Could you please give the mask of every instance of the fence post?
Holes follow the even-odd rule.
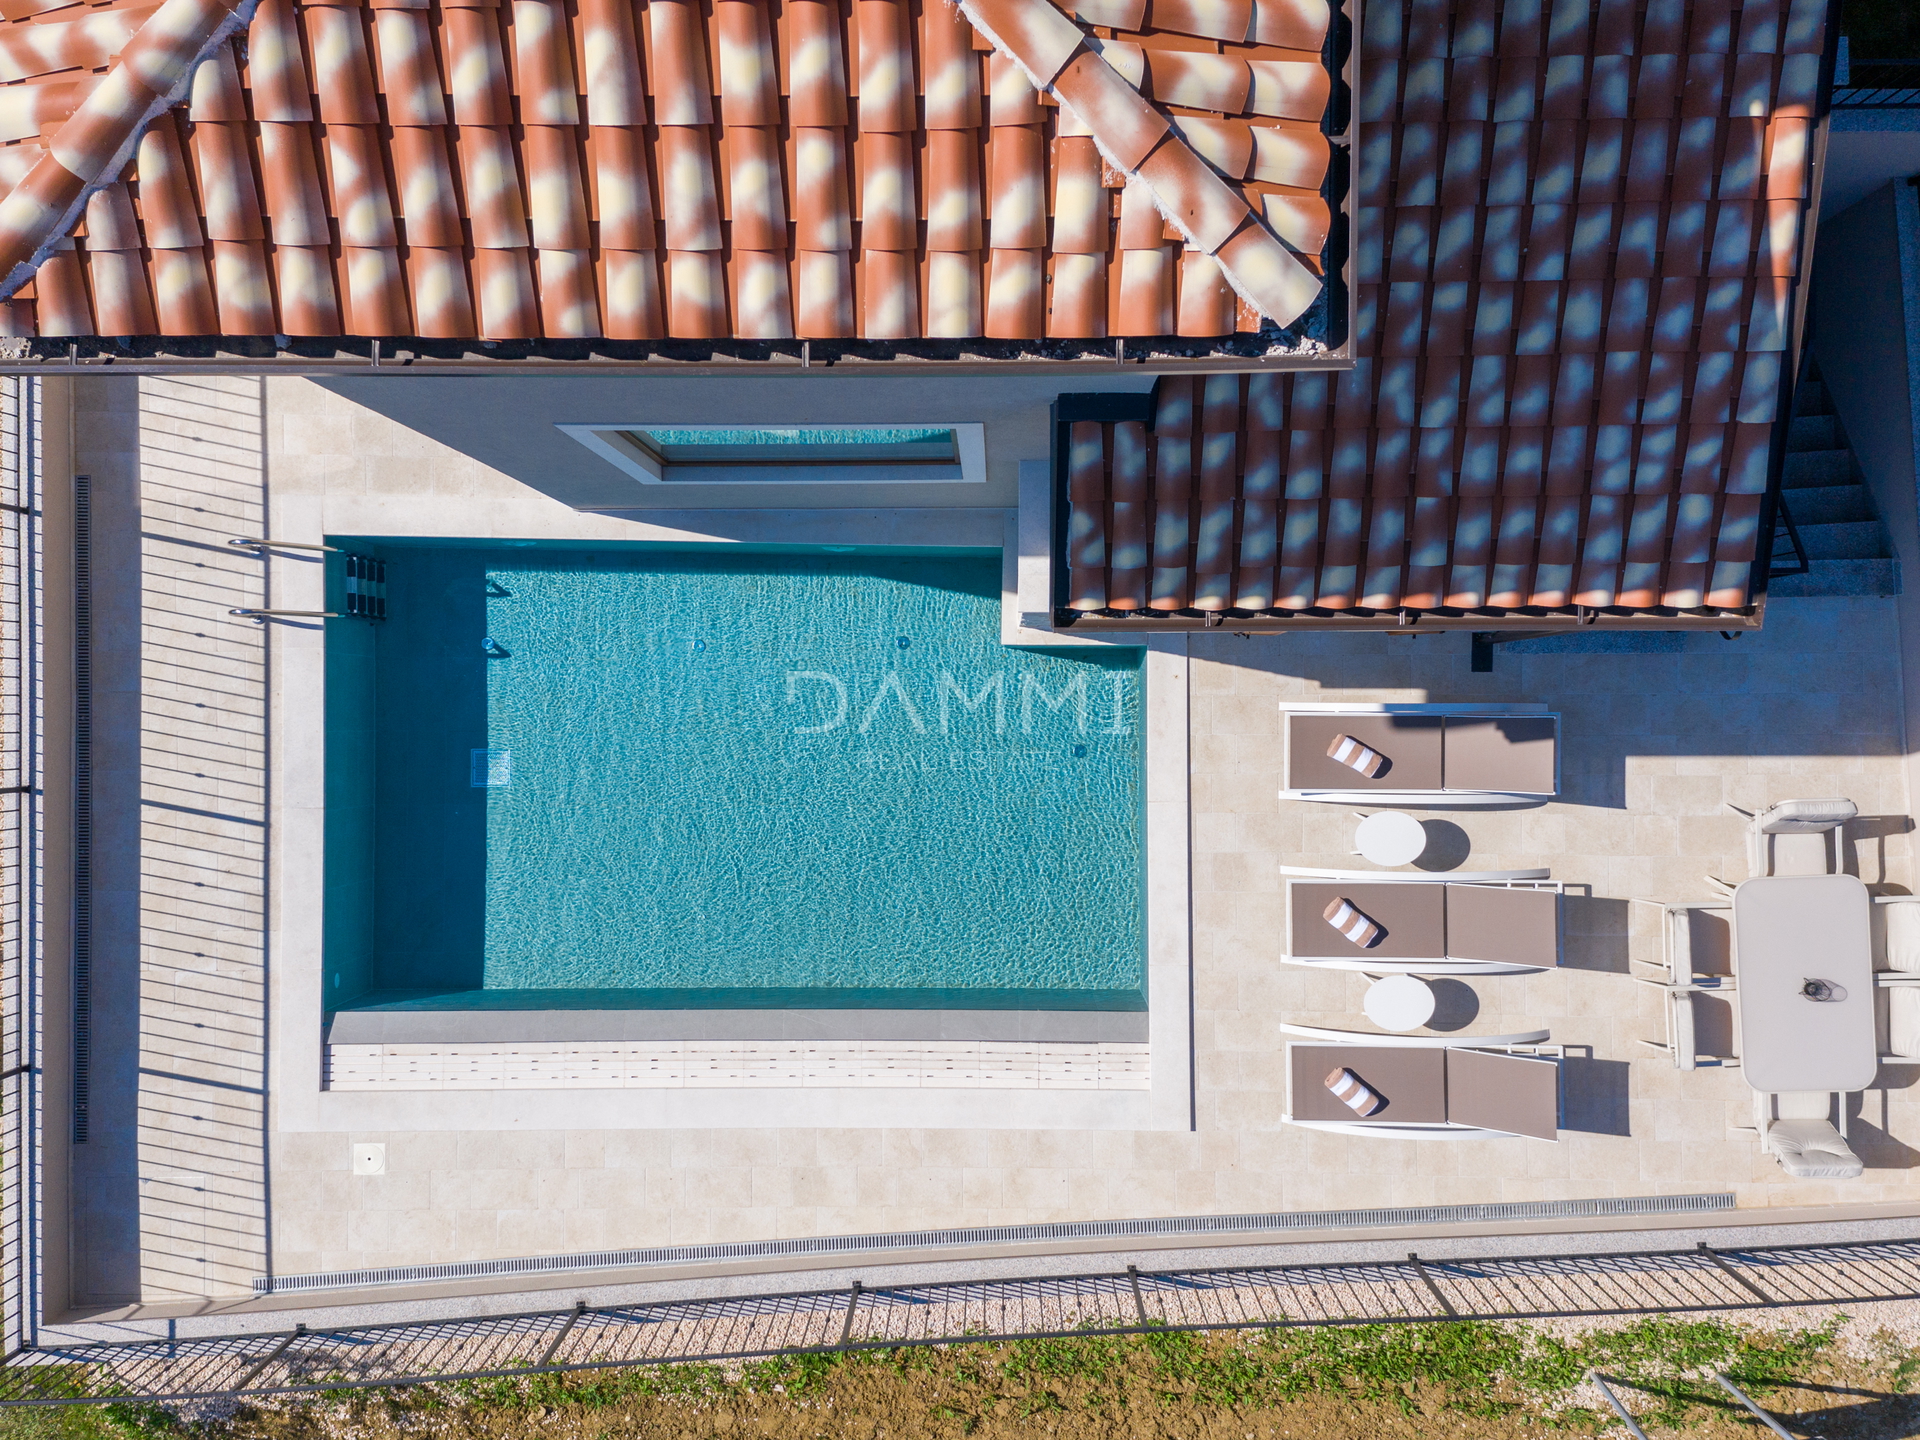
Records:
[[[1758,1419],[1781,1440],[1797,1440],[1794,1436],[1769,1413],[1761,1408],[1741,1390],[1733,1384],[1725,1374],[1715,1372],[1713,1378],[1748,1411]],[[1817,1436],[1809,1440],[1818,1440]]]
[[[247,1370],[233,1387],[234,1392],[244,1391],[251,1382],[272,1363],[279,1358],[299,1338],[307,1334],[307,1327],[303,1324],[297,1324],[293,1331],[283,1337],[273,1349]]]
[[[1610,1406],[1628,1430],[1634,1440],[1649,1440],[1644,1431],[1607,1384],[1605,1379],[1597,1371],[1591,1370],[1587,1373],[1589,1381],[1597,1387]]]
[[[537,1363],[536,1368],[545,1368],[550,1365],[571,1330],[587,1311],[586,1301],[577,1301],[574,1311],[570,1314]]]
[[[1777,1302],[1752,1281],[1735,1270],[1703,1241],[1697,1243],[1697,1250],[1705,1255],[1726,1275],[1759,1299],[1763,1305],[1772,1306]]]
[[[858,1303],[863,1290],[862,1283],[857,1279],[852,1282],[840,1337],[837,1348],[846,1348],[850,1341],[851,1331]]]
[[[1416,1253],[1409,1251],[1408,1260],[1448,1319],[1459,1319],[1458,1313],[1430,1275]]]

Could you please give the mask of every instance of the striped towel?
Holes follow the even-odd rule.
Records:
[[[1367,1087],[1353,1071],[1343,1067],[1330,1072],[1324,1082],[1330,1092],[1362,1117],[1372,1116],[1385,1106],[1385,1100]]]
[[[1387,933],[1383,927],[1355,907],[1343,896],[1330,902],[1322,913],[1328,923],[1353,944],[1362,948],[1373,948]]]
[[[1378,778],[1388,764],[1388,758],[1349,735],[1342,734],[1335,737],[1329,746],[1327,753],[1331,759],[1354,770],[1366,778]]]

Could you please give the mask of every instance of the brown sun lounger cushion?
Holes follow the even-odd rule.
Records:
[[[1443,779],[1446,789],[1535,794],[1554,794],[1558,721],[1551,715],[1497,717],[1447,716],[1445,724]]]
[[[1342,1067],[1329,1073],[1324,1082],[1328,1091],[1363,1118],[1372,1116],[1382,1109],[1386,1102],[1384,1098],[1368,1088],[1350,1068]]]
[[[1560,961],[1560,896],[1553,891],[1488,885],[1454,884],[1446,886],[1446,955],[1453,959],[1555,967]]]
[[[1360,1045],[1292,1043],[1288,1047],[1290,1113],[1294,1119],[1355,1123],[1356,1111],[1333,1094],[1326,1082],[1330,1072],[1346,1069],[1363,1078],[1366,1088],[1382,1100],[1382,1107],[1366,1118],[1384,1123],[1436,1123],[1446,1120],[1446,1052],[1442,1050]]]
[[[1288,887],[1290,909],[1289,954],[1306,959],[1434,959],[1446,955],[1445,886],[1425,883],[1289,880]],[[1329,909],[1343,901],[1383,932],[1369,944],[1358,944],[1330,923]]]
[[[1291,712],[1285,716],[1286,784],[1290,789],[1386,789],[1438,790],[1442,783],[1443,717],[1424,715],[1352,714],[1319,714]],[[1383,757],[1386,762],[1370,775],[1338,760],[1332,753],[1347,738]]]
[[[1554,1060],[1468,1049],[1446,1050],[1447,1118],[1456,1123],[1548,1140],[1557,1139],[1559,1112],[1559,1066]]]

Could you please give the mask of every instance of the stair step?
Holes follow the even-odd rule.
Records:
[[[1787,444],[1788,453],[1829,450],[1842,447],[1837,416],[1830,414],[1811,414],[1801,413],[1791,421]]]
[[[1816,416],[1833,414],[1833,409],[1823,381],[1817,378],[1809,377],[1801,382],[1795,393],[1795,416]]]
[[[1811,561],[1808,574],[1772,577],[1767,586],[1769,598],[1837,596],[1892,596],[1901,592],[1898,562],[1893,559],[1819,559]]]
[[[1863,484],[1855,484],[1796,488],[1785,503],[1795,523],[1801,527],[1857,522],[1878,521],[1870,493]]]
[[[1852,452],[1846,448],[1812,451],[1790,452],[1785,456],[1783,483],[1790,487],[1831,485],[1852,483],[1857,479]]]
[[[1846,560],[1887,558],[1887,543],[1885,532],[1877,520],[1857,522],[1801,524],[1796,516],[1796,527],[1806,554],[1810,560]]]

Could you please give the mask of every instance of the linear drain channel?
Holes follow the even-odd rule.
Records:
[[[379,1285],[436,1282],[715,1261],[880,1252],[1086,1239],[1135,1239],[1215,1234],[1248,1234],[1378,1227],[1719,1212],[1735,1209],[1732,1193],[1718,1193],[1356,1210],[1315,1211],[1055,1223],[663,1247],[254,1278],[255,1293],[284,1294]]]

